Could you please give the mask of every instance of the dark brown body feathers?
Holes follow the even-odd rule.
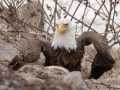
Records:
[[[76,39],[77,41],[77,47],[75,52],[75,50],[71,50],[70,52],[67,51],[63,48],[59,49],[59,48],[55,50],[51,47],[51,42],[49,42],[42,40],[36,39],[29,43],[28,44],[28,48],[23,49],[27,52],[22,52],[22,60],[20,56],[20,59],[21,61],[26,62],[33,62],[37,61],[40,55],[40,51],[41,53],[42,51],[45,56],[45,64],[43,65],[48,66],[53,65],[62,66],[66,68],[70,71],[77,71],[81,70],[81,63],[83,56],[84,52],[84,48],[86,45],[90,45],[92,42],[95,48],[98,53],[96,55],[92,64],[92,66],[90,78],[98,79],[103,73],[109,70],[111,70],[115,62],[111,55],[110,55],[109,51],[109,47],[107,42],[105,38],[104,38],[100,35],[97,33],[90,31],[86,32],[84,32],[81,36]],[[14,60],[8,65],[11,65]]]
[[[43,50],[43,54],[44,54],[46,58],[45,61],[45,66],[55,65],[60,66],[62,66],[66,68],[70,71],[80,70],[81,69],[80,65],[82,57],[83,59],[84,50],[80,49],[82,50],[78,53],[75,53],[78,52],[78,48],[76,51],[74,50],[72,50],[68,53],[64,48],[60,49],[58,49],[54,50],[51,46],[50,48],[48,48],[45,50]]]

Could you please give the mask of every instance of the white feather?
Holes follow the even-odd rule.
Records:
[[[61,48],[65,48],[69,53],[69,51],[74,49],[75,51],[77,46],[77,45],[75,37],[75,31],[71,23],[68,19],[61,19],[57,21],[57,24],[63,23],[65,24],[69,23],[68,24],[69,29],[68,27],[69,30],[66,30],[65,33],[59,34],[58,33],[57,29],[56,29],[54,37],[52,43],[52,47],[54,47],[54,49]]]

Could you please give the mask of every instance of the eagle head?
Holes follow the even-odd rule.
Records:
[[[58,34],[62,34],[66,32],[68,30],[69,30],[70,25],[69,27],[70,21],[66,19],[66,22],[65,19],[61,19],[57,21],[59,22],[55,23],[57,24],[57,28]]]
[[[63,19],[59,19],[56,23],[57,24],[55,33],[52,43],[52,47],[54,47],[54,49],[60,48],[64,48],[68,51],[72,50],[76,50],[77,45],[75,37],[75,30],[71,22],[69,22],[71,21],[65,18],[61,18]]]

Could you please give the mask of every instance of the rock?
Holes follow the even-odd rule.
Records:
[[[63,82],[67,84],[67,85],[71,85],[72,89],[73,90],[89,90],[87,86],[86,85],[85,81],[83,80],[81,72],[77,71],[74,71],[70,73],[63,77]]]
[[[5,42],[0,39],[0,60],[9,60],[10,61],[14,56],[19,54],[19,51],[14,47],[13,46],[13,45]]]
[[[53,81],[52,80],[50,81],[51,80],[47,81],[43,81],[39,79],[35,79],[31,78],[32,79],[27,80],[23,78],[18,75],[17,75],[12,71],[5,72],[5,71],[0,70],[0,90],[71,90],[73,89],[69,86],[57,80]]]
[[[35,26],[37,25],[38,28],[44,29],[44,19],[45,19],[43,10],[42,9],[42,5],[38,2],[34,0],[31,0],[31,2],[27,2],[26,4],[20,6],[18,9],[19,12],[18,13],[19,18],[23,20],[28,23],[30,23]],[[42,14],[42,18],[41,16]]]
[[[12,44],[8,43],[7,43],[1,39],[0,40],[0,68],[2,68],[2,70],[6,70],[5,71],[9,68],[7,67],[9,62],[11,61],[14,56],[19,54],[19,52]]]
[[[66,69],[62,67],[58,66],[51,66],[45,67],[38,65],[32,65],[28,64],[24,66],[19,70],[15,72],[18,73],[19,73],[20,76],[26,79],[29,79],[34,77],[35,78],[46,80],[49,81],[47,80],[55,79],[59,79],[64,76],[68,73],[70,72]]]

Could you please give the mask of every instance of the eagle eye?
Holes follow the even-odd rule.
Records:
[[[68,24],[69,23],[65,24],[67,27]]]

